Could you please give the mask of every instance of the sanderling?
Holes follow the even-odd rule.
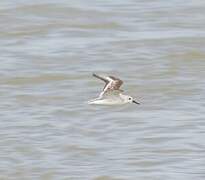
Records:
[[[126,95],[122,94],[123,90],[120,89],[120,88],[123,83],[123,81],[118,78],[112,77],[114,76],[109,76],[105,77],[97,75],[98,74],[93,74],[93,76],[105,82],[106,83],[104,87],[102,92],[100,94],[98,98],[88,101],[88,104],[92,104],[107,105],[117,105],[131,103],[140,104],[140,103],[134,100],[133,97]]]

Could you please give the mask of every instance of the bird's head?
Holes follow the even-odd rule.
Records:
[[[141,104],[139,102],[135,101],[133,97],[127,95],[125,96],[124,97],[126,102],[130,103]]]

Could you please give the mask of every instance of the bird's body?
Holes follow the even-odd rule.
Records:
[[[123,90],[120,89],[120,88],[123,83],[123,81],[119,79],[112,76],[103,77],[95,74],[93,74],[93,76],[105,82],[106,83],[104,87],[102,92],[100,93],[99,97],[88,102],[88,104],[108,105],[120,105],[129,103],[133,103],[140,104],[134,100],[133,99],[131,96],[126,95],[122,94]]]
[[[125,95],[123,95],[119,93],[119,96],[110,96],[103,98],[99,98],[99,97],[93,100],[89,101],[89,104],[93,104],[104,105],[114,105],[116,104],[120,105],[128,103],[123,99],[123,96]]]
[[[125,104],[123,101],[119,100],[115,99],[117,100],[111,99],[94,99],[96,100],[92,100],[87,103],[89,104],[104,105],[114,105],[119,104],[117,105]]]

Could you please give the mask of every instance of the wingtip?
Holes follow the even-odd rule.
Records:
[[[92,73],[92,76],[96,77],[97,75],[94,73]]]

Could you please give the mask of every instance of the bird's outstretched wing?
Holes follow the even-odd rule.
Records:
[[[106,93],[113,94],[117,93],[120,94],[118,93],[124,91],[120,89],[120,88],[123,83],[123,81],[118,78],[117,78],[113,76],[111,76],[103,77],[96,74],[93,74],[93,76],[105,82],[106,83],[104,87],[102,92],[100,94],[99,98],[103,97]]]
[[[93,72],[93,76],[105,82],[105,83],[109,83],[109,81],[105,78],[107,77],[103,77],[98,75],[94,73]]]
[[[110,83],[109,86],[105,87],[106,88],[112,90],[121,90],[119,89],[123,83],[123,81],[118,78],[117,78],[113,76],[108,76],[107,79],[108,79]]]

